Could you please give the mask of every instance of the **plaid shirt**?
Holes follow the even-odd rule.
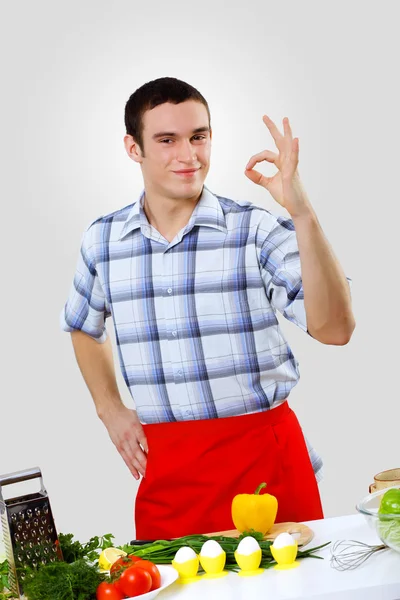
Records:
[[[238,202],[214,195],[204,186],[202,195],[187,225],[169,242],[148,222],[142,206],[144,194],[135,203],[94,221],[84,233],[78,264],[69,297],[61,316],[61,326],[66,331],[81,330],[101,343],[106,340],[105,318],[111,315],[114,323],[120,364],[125,381],[134,399],[139,418],[144,423],[151,423],[236,416],[270,409],[282,403],[299,380],[298,364],[278,324],[276,310],[307,332],[298,247],[293,222],[250,203]],[[321,478],[322,461],[306,440],[317,479]]]

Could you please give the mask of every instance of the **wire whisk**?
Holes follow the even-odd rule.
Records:
[[[388,548],[385,544],[377,545],[370,545],[354,540],[342,540],[334,543],[331,549],[331,558],[330,563],[332,568],[341,571],[356,569],[358,567],[374,554]]]

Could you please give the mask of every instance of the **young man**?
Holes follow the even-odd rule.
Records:
[[[214,195],[204,184],[209,169],[212,137],[209,106],[203,96],[191,86],[174,78],[163,78],[145,84],[130,97],[125,108],[126,135],[124,141],[128,156],[141,167],[145,190],[134,204],[95,220],[85,232],[72,289],[62,315],[62,328],[70,332],[78,364],[96,405],[97,413],[136,480],[142,475],[135,506],[137,538],[159,538],[232,529],[231,502],[236,493],[253,492],[262,481],[268,482],[267,491],[278,498],[278,521],[299,521],[323,518],[317,482],[303,433],[286,399],[299,378],[297,363],[280,329],[275,313],[276,309],[323,344],[344,345],[350,340],[354,326],[348,282],[325,237],[297,173],[299,142],[293,137],[288,119],[283,119],[283,134],[267,116],[262,117],[276,144],[278,152],[265,151],[253,156],[245,168],[246,177],[269,190],[275,200],[289,212],[291,219],[276,217],[262,208]],[[105,319],[112,314],[121,369],[136,406],[136,411],[124,407],[117,388],[110,342],[105,327]],[[263,159],[276,165],[278,173],[268,179],[253,169]]]

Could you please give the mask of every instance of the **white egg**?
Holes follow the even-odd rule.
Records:
[[[218,556],[222,553],[223,553],[223,549],[222,548],[218,542],[214,540],[207,540],[203,545],[201,549],[200,555],[205,557],[214,558]]]
[[[280,534],[276,537],[276,538],[273,543],[274,548],[275,548],[279,549],[284,547],[289,546],[295,545],[295,540],[291,534],[285,532]]]
[[[260,549],[260,547],[257,541],[254,537],[251,536],[247,536],[242,539],[238,545],[237,550],[238,554],[245,555],[249,555]]]
[[[177,552],[175,556],[174,561],[178,563],[183,563],[187,561],[191,560],[197,557],[196,553],[194,552],[192,548],[188,547],[181,547]]]

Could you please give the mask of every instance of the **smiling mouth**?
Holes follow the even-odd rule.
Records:
[[[199,169],[191,169],[191,170],[173,171],[176,174],[180,176],[187,177],[193,176]]]

